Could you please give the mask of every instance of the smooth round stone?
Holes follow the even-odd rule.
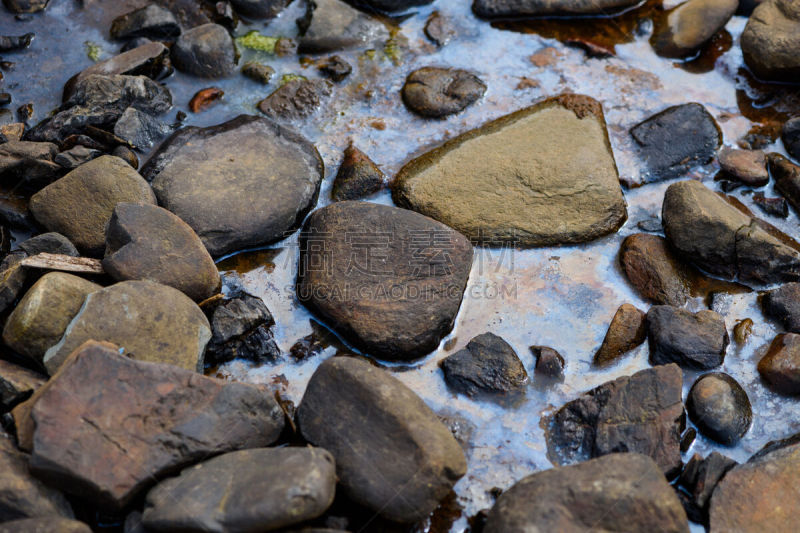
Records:
[[[736,443],[748,430],[752,421],[752,408],[745,390],[730,376],[723,373],[715,372],[700,377],[694,384],[689,393],[686,404],[687,410],[690,418],[702,434],[722,444],[731,445]]]

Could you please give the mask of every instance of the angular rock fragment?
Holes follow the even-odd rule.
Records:
[[[727,445],[732,445],[739,441],[749,428],[752,422],[752,410],[750,402],[746,393],[739,383],[727,374],[719,372],[702,375],[694,384],[687,397],[686,408],[690,419],[698,428],[701,433],[720,443]]]
[[[321,73],[336,82],[341,82],[352,73],[352,66],[346,61],[338,55],[334,55],[329,57],[320,64],[318,68]]]
[[[176,68],[184,72],[205,78],[227,77],[234,73],[235,67],[236,53],[233,40],[228,32],[224,27],[217,24],[209,23],[191,29],[182,33],[172,48],[171,56]]]
[[[642,344],[646,337],[646,314],[631,304],[623,304],[618,309],[613,317],[601,346],[595,354],[592,362],[596,365],[604,365],[616,360],[617,358]]]
[[[689,269],[684,266],[669,249],[664,238],[659,236],[646,234],[633,234],[624,239],[620,252],[620,262],[625,275],[641,296],[658,304],[666,304],[679,307],[685,304],[690,294],[688,282],[690,274]]]
[[[564,377],[565,359],[555,350],[546,346],[530,346],[529,348],[536,359],[534,374],[541,377],[552,380],[563,381]]]
[[[664,28],[655,32],[651,40],[656,51],[661,55],[668,57],[681,58],[694,54],[715,35],[718,31],[722,30],[738,8],[739,0],[689,0],[670,12]]]
[[[743,57],[747,66],[759,79],[794,82],[800,77],[800,57],[796,52],[800,44],[800,6],[793,0],[767,0],[757,6],[750,17],[740,38]]]
[[[789,213],[788,204],[785,198],[781,197],[766,197],[761,193],[757,193],[753,195],[753,201],[765,214],[781,218],[787,218]]]
[[[219,364],[237,358],[241,358],[261,363],[275,361],[280,355],[280,350],[275,342],[270,329],[274,324],[273,317],[261,299],[246,293],[234,295],[216,306],[210,314],[212,336],[207,348],[206,357],[209,363]]]
[[[71,170],[85,163],[103,155],[102,151],[96,149],[88,148],[82,145],[77,145],[72,148],[55,155],[54,162],[66,169]]]
[[[368,47],[381,44],[389,38],[389,33],[385,26],[378,20],[362,12],[339,0],[314,0],[307,3],[307,10],[304,16],[296,20],[301,36],[299,42],[299,48],[300,52],[315,53],[336,51],[359,46]]]
[[[126,39],[138,37],[148,37],[154,39],[167,39],[178,36],[181,31],[180,25],[172,12],[161,6],[154,4],[149,5],[122,15],[113,20],[110,31],[111,36],[116,39]]]
[[[491,333],[485,333],[472,338],[465,348],[443,359],[440,364],[443,371],[445,380],[451,388],[469,396],[480,394],[505,394],[522,391],[528,380],[528,376],[522,363],[511,346],[501,338]]]
[[[114,126],[114,134],[126,141],[136,148],[142,151],[150,148],[172,132],[172,127],[155,117],[146,113],[140,111],[133,107],[128,107]]]
[[[694,512],[701,520],[704,525],[708,525],[708,506],[714,490],[717,485],[729,470],[736,466],[737,462],[715,451],[703,458],[697,453],[690,459],[680,476],[678,484],[687,494],[689,502]]]
[[[353,145],[352,140],[344,152],[344,157],[333,184],[331,195],[332,199],[339,201],[344,200],[356,200],[370,195],[380,190],[384,186],[385,177],[383,173],[369,157]]]
[[[26,185],[33,187],[41,187],[53,181],[63,174],[63,169],[55,160],[59,149],[55,144],[47,142],[10,141],[0,144],[0,180],[8,186],[12,186],[21,181]]]
[[[758,363],[758,372],[771,388],[782,394],[791,395],[800,395],[800,335],[793,333],[785,333],[777,336],[771,344],[768,351]]]
[[[787,200],[795,211],[800,213],[800,166],[796,165],[782,155],[775,153],[767,154],[767,159],[769,171],[775,182],[775,187],[780,194]]]
[[[18,404],[26,400],[40,387],[46,382],[46,377],[38,373],[4,360],[0,360],[0,412],[8,411]]]
[[[472,73],[461,69],[430,67],[424,67],[411,72],[408,76],[402,90],[403,101],[410,110],[422,116],[438,118],[457,113],[474,103],[483,96],[487,88],[484,82]]]
[[[427,19],[424,29],[425,35],[434,43],[440,47],[448,43],[455,35],[455,29],[447,18],[437,11],[434,11]]]
[[[650,349],[650,362],[655,365],[675,363],[687,369],[710,369],[723,364],[726,349],[729,343],[729,338],[723,317],[714,311],[704,310],[695,313],[668,305],[651,306],[647,314],[647,333]]]
[[[479,17],[490,19],[497,18],[523,18],[541,16],[568,16],[607,15],[616,10],[620,11],[637,4],[637,0],[596,0],[592,1],[572,0],[473,0],[472,9]]]
[[[330,81],[324,80],[317,80],[295,79],[287,83],[276,90],[258,104],[259,111],[272,118],[290,120],[297,120],[305,118],[313,114],[322,104],[323,100],[330,96],[332,90]]]

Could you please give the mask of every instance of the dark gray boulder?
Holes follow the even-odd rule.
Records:
[[[711,369],[723,364],[726,349],[729,343],[729,337],[723,317],[714,311],[704,310],[694,313],[680,308],[664,305],[651,306],[647,314],[647,332],[650,349],[650,362],[655,365],[676,363],[687,369]]]
[[[523,391],[528,379],[524,366],[511,346],[501,338],[491,333],[484,333],[471,339],[465,348],[443,359],[440,364],[443,371],[445,380],[452,389],[469,396],[480,394],[505,394]]]

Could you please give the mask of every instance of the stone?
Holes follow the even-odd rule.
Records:
[[[299,120],[311,116],[331,94],[332,84],[326,80],[317,80],[295,79],[281,86],[258,104],[258,109],[269,117],[276,119],[293,120]]]
[[[736,14],[747,17],[751,16],[753,11],[758,5],[762,3],[767,0],[740,0],[739,4],[739,8]]]
[[[23,367],[4,360],[0,359],[0,412],[5,412],[11,409],[18,404],[26,400],[40,387],[46,382],[47,377]]]
[[[335,82],[341,82],[352,73],[352,66],[339,55],[333,55],[324,60],[319,66],[318,69],[322,74]]]
[[[0,142],[4,143],[11,141],[20,141],[25,130],[26,125],[22,122],[18,122],[14,123],[6,124],[0,126]]]
[[[103,155],[103,151],[95,149],[89,148],[82,145],[77,145],[72,148],[64,151],[56,155],[54,159],[55,163],[68,170],[72,170],[85,163]]]
[[[741,282],[772,283],[798,280],[800,276],[800,255],[797,244],[774,228],[765,228],[762,222],[741,211],[699,182],[690,180],[672,184],[666,189],[662,211],[662,217],[666,239],[679,256],[712,274],[728,279],[738,278]]]
[[[124,161],[130,166],[134,169],[139,169],[139,162],[138,157],[134,151],[128,147],[120,145],[112,150],[111,155],[118,157]]]
[[[300,31],[299,50],[304,53],[322,53],[356,47],[368,48],[384,44],[389,38],[389,33],[385,26],[378,20],[362,12],[339,0],[314,0],[308,3],[305,15],[297,20],[297,24]]]
[[[746,392],[736,380],[727,374],[719,372],[705,374],[697,379],[690,390],[686,402],[686,408],[690,419],[697,427],[700,432],[713,440],[725,445],[733,445],[741,439],[749,428],[752,422],[752,408]]]
[[[785,148],[789,155],[796,160],[800,160],[800,117],[795,117],[785,122],[782,128],[781,138]]]
[[[55,144],[48,142],[14,141],[8,141],[0,145],[0,180],[9,187],[21,182],[32,187],[41,187],[53,181],[63,174],[63,170],[59,164],[54,161],[58,152],[58,148]]]
[[[323,447],[334,455],[340,487],[346,496],[356,503],[391,520],[404,523],[416,522],[427,517],[466,472],[466,461],[462,449],[450,431],[418,396],[393,376],[365,361],[350,357],[333,357],[322,363],[312,376],[297,412],[297,421],[303,437],[313,445]],[[398,487],[404,487],[399,498]]]
[[[28,456],[17,449],[11,441],[4,437],[0,437],[0,522],[6,523],[19,519],[47,517],[51,519],[66,518],[73,518],[73,512],[69,503],[61,493],[49,487],[31,475],[28,466]],[[7,530],[15,533],[19,533],[23,530]],[[0,523],[0,528],[6,525]]]
[[[6,321],[2,334],[3,342],[18,353],[29,358],[38,365],[42,365],[46,350],[59,342],[71,321],[79,311],[88,295],[102,288],[101,286],[74,275],[61,272],[49,272],[39,279],[22,298]]]
[[[232,7],[240,14],[246,17],[260,19],[270,19],[274,18],[285,8],[291,3],[291,0],[231,0]]]
[[[615,361],[624,354],[641,345],[646,340],[646,314],[634,306],[626,303],[620,306],[613,317],[603,341],[600,347],[594,356],[593,364],[601,366]]]
[[[789,213],[788,204],[785,198],[781,197],[766,197],[761,193],[757,193],[752,196],[753,203],[757,205],[765,214],[781,218],[787,218]]]
[[[708,526],[708,508],[711,497],[715,488],[726,473],[739,463],[715,451],[709,454],[706,458],[702,458],[699,454],[695,454],[686,465],[678,481],[678,485],[687,492],[690,503],[704,525]]]
[[[686,515],[677,496],[651,458],[637,453],[617,453],[572,466],[558,467],[532,474],[518,482],[500,496],[490,511],[483,532],[488,533],[551,531],[574,533],[588,530],[601,531],[664,531],[688,533],[689,527]]]
[[[298,266],[297,296],[299,300],[322,318],[357,348],[376,357],[392,360],[413,360],[431,352],[452,328],[466,286],[474,250],[467,239],[449,227],[414,212],[390,206],[354,201],[335,202],[309,215],[300,236],[300,260]]]
[[[800,333],[800,283],[792,282],[775,289],[766,292],[762,300],[762,309],[767,316],[780,322],[787,331],[795,333]]]
[[[641,453],[650,456],[668,477],[673,477],[681,469],[680,442],[685,420],[682,398],[682,373],[678,365],[670,364],[646,369],[629,376],[624,376],[603,384],[561,407],[549,420],[546,432],[549,458],[556,464],[569,464],[609,454],[627,451]]]
[[[207,348],[206,357],[209,362],[217,364],[240,358],[262,363],[275,361],[281,354],[270,330],[274,323],[273,317],[261,299],[246,293],[241,293],[233,296],[214,307],[210,317],[212,336]]]
[[[484,82],[472,73],[462,69],[431,67],[424,67],[411,72],[408,76],[402,89],[402,95],[405,105],[412,111],[422,116],[427,117],[439,118],[459,112],[471,105],[483,96],[487,88]]]
[[[41,11],[47,7],[49,0],[2,0],[7,9],[13,13],[33,13]]]
[[[334,181],[331,194],[332,199],[339,201],[344,200],[357,200],[372,195],[383,188],[385,180],[385,175],[369,157],[353,145],[352,140],[344,152],[344,157]]]
[[[745,463],[741,464],[730,470],[716,487],[711,498],[710,509],[710,533],[723,533],[735,531],[750,532],[773,531],[792,531],[796,529],[797,518],[800,513],[800,486],[797,482],[797,473],[800,468],[800,445],[796,443],[780,447],[767,453],[761,452]]]
[[[725,175],[751,187],[761,187],[765,185],[769,182],[769,174],[766,167],[766,156],[764,152],[760,150],[746,150],[734,149],[727,147],[723,147],[718,154],[718,158],[721,169]]]
[[[713,36],[723,29],[738,8],[739,0],[689,0],[670,12],[667,17],[666,23],[660,31],[656,31],[651,39],[654,49],[662,56],[677,58],[682,58],[697,53],[701,47],[711,40]]]
[[[789,395],[800,395],[800,335],[794,333],[778,334],[771,344],[768,351],[759,362],[757,368],[760,375],[770,388],[782,394]]]
[[[176,18],[170,10],[155,4],[150,4],[146,6],[127,13],[116,18],[112,22],[110,32],[112,39],[128,39],[138,37],[147,37],[153,39],[168,39],[178,36],[182,31]]]
[[[544,16],[575,16],[598,15],[606,16],[615,11],[621,11],[637,4],[636,0],[596,0],[592,1],[576,0],[473,0],[472,8],[475,14],[482,18],[490,19],[499,18],[522,18]]]
[[[36,220],[49,230],[63,234],[80,250],[89,255],[101,255],[105,247],[105,229],[115,206],[122,202],[145,203],[155,205],[156,201],[153,192],[147,182],[133,169],[122,160],[113,156],[102,156],[76,168],[65,176],[36,193],[31,198],[29,207]]]
[[[687,369],[704,370],[714,368],[723,363],[726,349],[729,343],[729,338],[723,317],[714,311],[704,310],[693,313],[684,309],[666,305],[656,305],[651,307],[647,314],[647,334],[649,342],[651,364],[660,365],[674,362]]]
[[[88,340],[106,341],[117,345],[127,356],[137,360],[170,364],[202,373],[204,348],[211,336],[209,322],[198,306],[177,289],[146,280],[120,282],[92,293],[87,296],[81,309],[68,326],[61,340],[46,351],[43,362],[51,377],[72,352]]]
[[[133,107],[129,107],[124,112],[114,126],[114,134],[126,141],[139,150],[144,151],[150,148],[172,132],[172,127],[155,117],[146,113],[140,111]]]
[[[425,36],[439,47],[446,45],[456,34],[455,29],[449,20],[438,11],[434,11],[428,18],[424,27]]]
[[[172,61],[178,70],[204,78],[216,78],[230,76],[235,72],[236,52],[233,40],[228,32],[224,27],[217,24],[210,23],[198,26],[182,33],[173,46],[171,53]]]
[[[316,149],[309,141],[297,133],[264,118],[242,115],[226,123],[205,128],[189,127],[179,130],[159,148],[142,169],[142,175],[151,182],[161,205],[181,218],[197,233],[212,256],[218,256],[243,248],[263,245],[282,239],[299,225],[316,201],[323,174],[323,162]]]
[[[249,61],[244,64],[241,69],[242,74],[265,85],[267,85],[272,77],[275,73],[275,71],[272,67],[253,61]]]
[[[78,257],[80,254],[75,246],[64,236],[55,232],[47,232],[35,236],[19,243],[19,249],[25,252],[27,255],[32,256],[42,253],[46,253],[66,255],[74,257]]]
[[[167,210],[153,205],[143,204],[121,203],[116,206],[108,223],[106,234],[106,252],[102,263],[105,272],[118,281],[144,279],[156,282],[176,288],[194,300],[200,302],[219,292],[220,284],[219,272],[213,260],[201,241],[188,224]]]
[[[536,359],[534,374],[541,377],[552,380],[563,381],[564,377],[565,360],[561,354],[552,348],[545,346],[530,346],[529,349]]]
[[[664,304],[680,307],[686,303],[690,295],[689,282],[691,273],[687,267],[682,264],[669,248],[665,239],[660,236],[640,233],[627,236],[622,244],[619,257],[623,272],[640,296],[657,304]]]
[[[620,188],[617,170],[609,143],[601,106],[597,101],[586,96],[569,94],[552,98],[498,119],[459,136],[406,164],[397,175],[392,186],[393,199],[397,205],[420,212],[448,225],[479,244],[496,246],[506,244],[525,247],[587,242],[616,231],[627,218],[626,205]],[[578,148],[583,157],[571,157]]]
[[[225,533],[235,531],[270,531],[313,519],[324,513],[333,501],[336,482],[336,472],[333,456],[323,448],[258,448],[227,453],[183,470],[179,476],[163,481],[148,493],[142,525],[155,531],[199,530],[211,533]]]
[[[512,347],[499,336],[487,332],[472,338],[465,348],[443,359],[440,363],[446,383],[454,390],[471,397],[482,394],[494,394],[499,395],[520,392],[524,392],[524,388],[528,381],[528,376],[522,363]]]
[[[767,154],[768,169],[774,180],[776,189],[789,203],[796,212],[800,213],[800,166],[796,165],[782,155],[775,153]]]
[[[25,284],[27,278],[25,270],[22,266],[18,264],[22,257],[15,257],[12,263],[0,273],[0,312],[6,311],[17,299],[20,295]],[[5,258],[8,260],[13,254],[11,254]]]
[[[115,346],[106,343],[90,342],[78,348],[59,371],[35,396],[30,416],[35,426],[30,467],[36,476],[50,485],[90,501],[101,508],[118,511],[159,480],[183,467],[213,455],[235,450],[266,446],[275,441],[283,428],[284,415],[270,392],[255,386],[213,379],[174,366],[140,361],[119,354]]]
[[[8,522],[0,523],[0,533],[91,533],[89,526],[80,521],[63,518],[29,518]]]
[[[628,180],[627,185],[633,186],[660,181],[681,176],[696,166],[708,163],[712,160],[722,142],[722,134],[715,120],[701,104],[689,103],[670,107],[650,117],[633,127],[630,132],[636,144],[644,169],[637,180]]]
[[[792,0],[767,0],[757,6],[748,20],[740,39],[744,62],[756,77],[765,80],[796,82],[800,73],[800,57],[795,53],[800,45],[800,7]]]

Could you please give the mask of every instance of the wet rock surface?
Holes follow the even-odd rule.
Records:
[[[14,13],[34,13],[42,10],[46,8],[50,0],[2,0],[7,9]]]
[[[171,57],[175,67],[182,71],[204,78],[214,78],[230,76],[235,72],[235,56],[236,52],[232,38],[225,28],[217,24],[210,23],[195,27],[182,33],[171,49]]]
[[[680,176],[692,168],[711,161],[722,141],[722,134],[714,119],[702,105],[694,103],[669,107],[631,128],[630,133],[636,144],[645,168],[639,179],[628,181],[628,185],[632,186],[664,180]]]
[[[652,364],[662,365],[674,362],[687,369],[709,369],[717,367],[723,363],[729,338],[723,317],[714,311],[702,310],[695,313],[682,309],[665,305],[658,305],[650,308],[647,314],[647,332],[650,349],[650,360]]]
[[[696,425],[701,433],[722,444],[731,445],[736,443],[748,430],[752,422],[752,408],[747,394],[738,382],[726,373],[715,372],[703,375],[693,385],[687,397],[686,406],[690,420]]]
[[[212,336],[207,348],[206,359],[212,363],[219,363],[236,358],[241,358],[257,362],[274,361],[280,354],[280,350],[274,340],[270,329],[274,324],[273,317],[261,299],[245,293],[235,295],[216,306],[210,314]]]
[[[112,22],[110,32],[111,36],[116,39],[128,39],[138,37],[147,37],[156,39],[176,37],[181,31],[180,25],[172,12],[162,6],[151,4],[116,18]]]
[[[314,0],[307,4],[307,10],[305,16],[297,20],[301,35],[299,42],[299,48],[302,52],[315,53],[337,51],[357,46],[373,46],[381,44],[389,38],[389,33],[385,26],[378,20],[362,12],[339,0]]]
[[[464,236],[438,222],[408,210],[362,202],[345,201],[335,203],[316,211],[307,219],[300,237],[297,294],[299,299],[357,347],[367,353],[390,360],[409,360],[421,357],[431,351],[452,328],[466,285],[473,258],[472,247]],[[418,320],[423,312],[426,320]]]
[[[664,56],[680,58],[693,54],[723,28],[736,11],[739,5],[739,0],[689,0],[669,13],[665,26],[662,30],[655,33],[651,41],[656,51]]]
[[[487,88],[485,83],[475,75],[467,71],[459,69],[432,67],[424,67],[409,74],[402,89],[402,95],[405,105],[412,111],[422,116],[438,118],[457,113],[474,103],[483,96]]]
[[[114,126],[114,134],[139,150],[146,150],[156,144],[172,132],[172,127],[157,118],[142,112],[133,107],[128,107]]]
[[[18,404],[26,400],[40,387],[45,383],[46,377],[43,375],[13,363],[0,359],[0,412],[4,412],[11,409]]]
[[[800,160],[800,117],[796,117],[787,121],[782,128],[781,138],[788,153],[796,160]]]
[[[471,396],[482,394],[504,394],[521,391],[528,379],[524,366],[511,346],[501,338],[491,333],[484,333],[470,340],[466,347],[442,360],[441,365],[445,380],[453,390]]]
[[[591,2],[571,0],[474,0],[472,6],[474,13],[483,18],[496,18],[546,16],[550,15],[573,16],[607,14],[616,10],[622,10],[636,4],[636,0],[600,0]]]
[[[270,393],[254,386],[211,379],[174,366],[137,361],[119,354],[113,345],[93,342],[85,344],[75,352],[35,399],[31,413],[35,426],[30,466],[35,475],[49,484],[112,509],[120,509],[159,479],[184,466],[218,453],[253,447],[265,446],[275,441],[283,426],[283,414]],[[86,469],[86,461],[109,467]]]
[[[721,169],[725,174],[746,185],[754,187],[760,187],[766,185],[769,180],[769,174],[766,165],[766,156],[764,152],[759,150],[742,150],[723,147],[718,154],[718,158]]]
[[[20,181],[32,186],[45,185],[57,179],[63,172],[62,168],[55,160],[58,153],[58,148],[55,144],[47,142],[33,142],[16,140],[0,144],[0,179],[5,183],[13,184]]]
[[[119,203],[114,209],[106,230],[106,250],[102,265],[106,272],[117,281],[144,279],[156,282],[176,288],[194,300],[199,302],[213,296],[220,288],[220,278],[216,265],[201,241],[190,227],[176,216],[163,208],[145,204]]]
[[[744,61],[753,73],[761,79],[785,81],[796,81],[800,71],[800,59],[795,52],[800,44],[800,7],[790,0],[767,0],[757,6],[750,17],[741,37],[741,45]]]
[[[559,467],[536,473],[521,480],[500,496],[489,514],[484,531],[490,533],[536,530],[577,532],[585,530],[588,524],[593,529],[605,531],[637,531],[662,530],[688,533],[689,528],[685,513],[677,497],[652,458],[636,453],[618,453],[588,461],[578,465]]]
[[[768,168],[775,182],[775,187],[780,194],[787,200],[796,212],[800,212],[800,166],[794,164],[789,160],[780,154],[772,153],[767,156]]]
[[[332,88],[331,83],[325,80],[317,80],[295,79],[285,84],[276,90],[258,104],[258,109],[269,117],[277,119],[292,120],[307,118],[313,114],[331,94]]]
[[[762,300],[762,307],[764,312],[767,316],[780,322],[786,330],[795,333],[800,333],[800,283],[795,282],[788,283],[778,288],[766,292]]]
[[[324,512],[333,501],[336,479],[334,458],[322,448],[259,448],[228,453],[183,470],[180,476],[163,481],[149,492],[143,518],[144,527],[159,531],[169,531],[183,529],[199,529],[210,532],[273,530],[315,518]]]
[[[356,200],[371,195],[383,188],[385,179],[384,174],[370,158],[351,143],[344,151],[344,157],[336,175],[331,194],[332,198],[337,201],[346,200]]]
[[[718,452],[714,451],[704,458],[695,453],[684,468],[678,481],[678,486],[685,492],[690,508],[686,511],[690,516],[695,515],[703,525],[708,525],[708,508],[711,497],[715,488],[728,471],[737,465],[737,462]]]
[[[213,257],[245,247],[266,244],[283,238],[286,232],[297,227],[316,200],[323,173],[323,164],[315,147],[302,136],[267,119],[244,115],[222,124],[205,128],[189,127],[180,130],[164,143],[142,169],[142,175],[150,181],[161,205],[178,216],[193,228]],[[263,168],[271,169],[269,173],[263,172]]]
[[[578,95],[562,95],[508,115],[457,137],[405,165],[393,181],[393,198],[396,204],[421,212],[450,226],[477,242],[496,246],[508,243],[524,247],[586,242],[617,230],[627,217],[626,206],[619,186],[617,171],[608,141],[601,107],[594,99]],[[583,158],[559,157],[567,147],[581,146]],[[542,160],[537,153],[550,153],[552,157]]]
[[[85,163],[103,155],[102,151],[96,149],[88,148],[82,145],[77,145],[72,148],[55,155],[54,162],[66,169],[71,170]]]
[[[272,67],[253,61],[249,61],[242,66],[241,72],[249,78],[266,85],[275,73],[275,71]]]
[[[106,341],[117,345],[127,356],[138,360],[171,364],[194,371],[202,371],[205,347],[211,335],[208,321],[200,309],[186,296],[176,289],[150,281],[141,280],[120,282],[89,294],[79,312],[69,324],[61,340],[46,351],[43,362],[50,375],[54,374],[72,352],[88,340]]]
[[[680,450],[680,438],[684,423],[684,413],[682,401],[682,373],[678,365],[670,364],[648,369],[605,383],[561,407],[548,422],[547,439],[550,458],[557,464],[569,464],[609,454],[626,451],[642,453],[651,457],[668,477],[676,474],[681,467]]]
[[[757,365],[758,371],[764,381],[773,389],[782,394],[791,395],[800,395],[800,335],[793,333],[785,333],[777,336],[771,344],[767,352]]]
[[[685,304],[690,294],[688,283],[690,272],[673,253],[669,248],[664,238],[660,236],[640,233],[626,237],[622,244],[620,252],[620,263],[627,278],[641,296],[658,304],[665,304],[680,307]]]
[[[235,10],[243,16],[260,19],[264,18],[269,19],[276,17],[290,2],[290,0],[231,0],[231,4]]]
[[[556,380],[564,380],[564,369],[566,365],[565,361],[562,355],[552,348],[545,346],[532,346],[528,347],[536,359],[534,373],[539,379]]]
[[[335,82],[341,82],[352,73],[352,67],[348,62],[338,55],[332,55],[321,63],[318,68],[321,73]]]
[[[682,181],[669,186],[665,194],[662,213],[665,234],[669,242],[682,257],[710,273],[729,279],[737,278],[743,282],[770,283],[796,280],[800,274],[800,254],[792,240],[779,232],[768,232],[758,221],[739,210],[699,182],[693,181]]]
[[[451,490],[456,481],[466,473],[466,462],[461,448],[449,430],[418,396],[394,377],[364,361],[349,357],[334,357],[321,364],[311,378],[297,413],[301,433],[308,441],[331,452],[336,462],[336,470],[340,486],[350,499],[393,521],[412,522],[425,518]],[[402,494],[398,494],[397,487],[403,487]]]
[[[91,529],[85,523],[75,520],[64,518],[30,518],[0,523],[0,533],[90,533]]]
[[[601,366],[611,363],[626,353],[642,344],[646,337],[646,314],[631,304],[622,304],[615,313],[600,347],[594,356],[593,363]]]

